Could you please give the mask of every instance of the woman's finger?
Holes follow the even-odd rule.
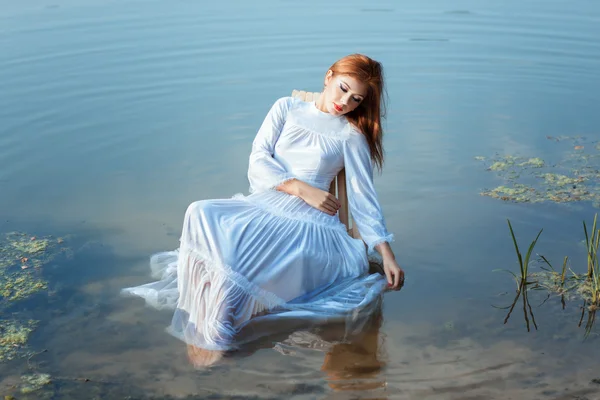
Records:
[[[333,195],[330,195],[330,199],[335,203],[338,208],[342,207],[341,206],[341,203],[339,199]]]
[[[393,284],[392,276],[391,272],[389,268],[384,268],[384,270],[387,280],[389,286],[392,286]]]
[[[335,215],[336,211],[332,206],[328,204],[324,204],[321,209],[321,210],[330,215]]]
[[[404,275],[404,271],[401,269],[398,270],[397,279],[397,287],[402,287],[404,284],[405,277]]]
[[[397,272],[394,268],[391,272],[392,278],[392,287],[393,289],[397,289],[398,285],[398,279]]]
[[[339,208],[337,204],[337,203],[334,202],[330,200],[327,203],[330,207],[337,211]]]
[[[325,201],[326,203],[330,204],[335,207],[336,207],[337,209],[338,203],[333,195],[329,194]]]

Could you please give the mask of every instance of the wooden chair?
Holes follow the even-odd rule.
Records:
[[[357,228],[355,225],[349,210],[346,187],[346,180],[345,169],[342,169],[330,185],[329,192],[338,198],[341,203],[341,207],[339,211],[339,217],[341,222],[345,225],[348,232],[353,238],[361,238]],[[292,90],[292,97],[308,102],[316,101],[320,97],[320,92],[309,92],[296,90]]]

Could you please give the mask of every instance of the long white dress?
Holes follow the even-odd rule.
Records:
[[[158,281],[141,286],[124,289],[124,293],[143,297],[153,307],[175,309],[169,332],[189,344],[212,350],[229,350],[266,333],[255,327],[263,321],[279,322],[288,319],[322,321],[340,318],[357,320],[358,316],[370,312],[380,300],[387,282],[380,274],[369,275],[366,245],[370,253],[377,244],[392,240],[392,235],[388,233],[373,184],[373,168],[366,139],[343,117],[337,117],[319,110],[316,105],[289,97],[278,99],[269,111],[253,143],[249,164],[250,196],[236,195],[230,199],[205,200],[192,203],[186,211],[179,250],[153,255],[150,263],[153,275]],[[344,166],[346,171],[349,206],[363,240],[351,238],[337,216],[331,216],[312,207],[299,198],[276,190],[277,186],[294,177],[326,191],[335,177]]]

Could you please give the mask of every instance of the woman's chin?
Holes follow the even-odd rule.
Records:
[[[328,112],[333,116],[340,116],[344,114],[343,112],[339,111],[333,107],[329,107],[331,108],[328,108]]]

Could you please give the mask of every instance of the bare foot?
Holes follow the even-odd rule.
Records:
[[[224,356],[222,351],[209,350],[198,347],[191,345],[187,345],[188,358],[191,364],[195,367],[206,367],[214,364],[220,360]]]

